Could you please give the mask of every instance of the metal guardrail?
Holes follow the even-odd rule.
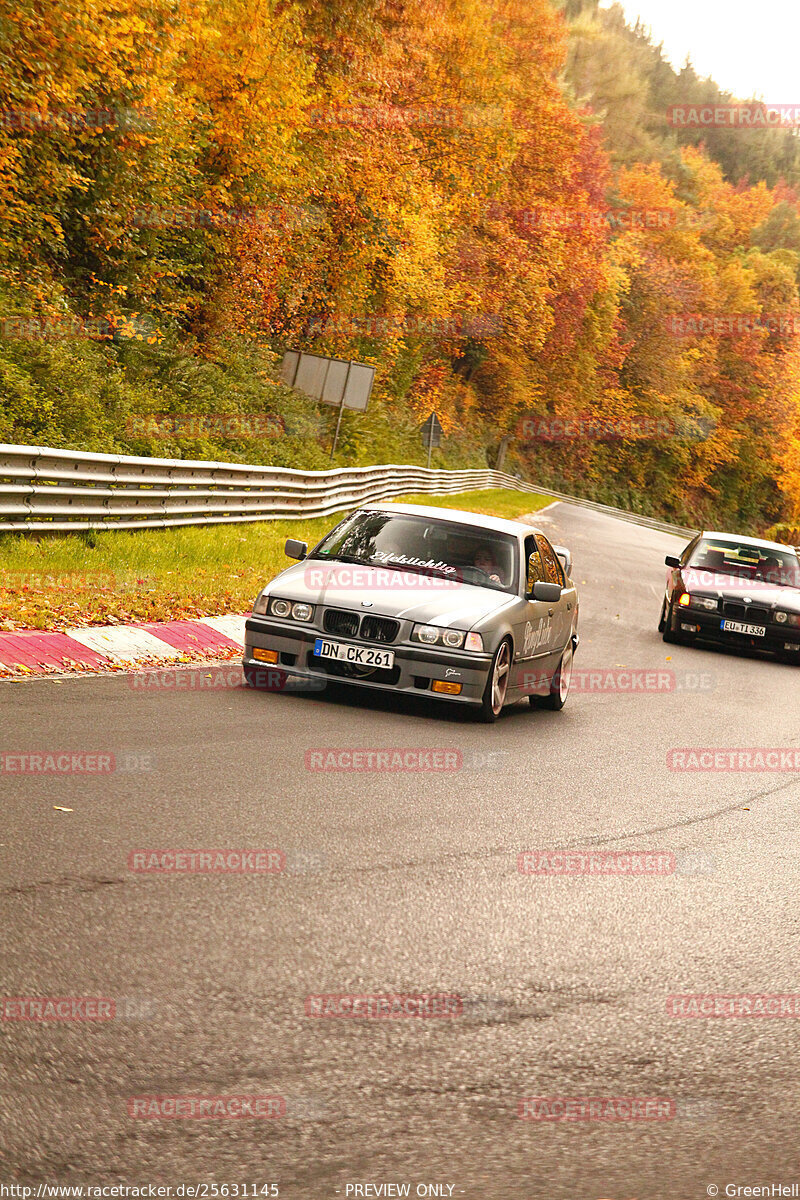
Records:
[[[80,452],[43,447],[0,445],[0,532],[72,532],[102,528],[131,529],[318,517],[354,508],[362,503],[415,493],[444,495],[499,486],[547,495],[667,532],[682,534],[694,531],[544,489],[495,470],[441,470],[405,465],[389,465],[313,471],[206,461],[176,460]]]

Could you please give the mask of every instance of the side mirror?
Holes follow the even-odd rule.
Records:
[[[294,539],[287,539],[285,545],[285,553],[287,557],[297,560],[304,560],[307,556],[307,543]]]
[[[560,599],[562,590],[560,586],[561,585],[538,581],[534,584],[531,596],[534,600],[550,603],[556,602]]]
[[[667,555],[665,559],[665,564],[670,567],[675,568],[680,568],[681,565],[679,557],[672,555]]]
[[[570,577],[572,568],[572,559],[571,552],[565,547],[553,545],[553,548],[560,561],[566,576]]]

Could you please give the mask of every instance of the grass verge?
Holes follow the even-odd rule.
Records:
[[[340,518],[340,514],[323,518],[133,531],[102,531],[85,534],[40,536],[0,535],[0,630],[30,629],[61,630],[73,626],[167,621],[248,611],[259,589],[288,564],[282,548],[287,537],[301,538],[313,546]],[[512,518],[536,511],[551,502],[549,497],[503,489],[494,489],[444,497],[408,496],[399,500]]]

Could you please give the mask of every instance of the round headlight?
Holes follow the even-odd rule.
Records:
[[[781,623],[786,623],[788,619],[788,613],[781,611],[775,613],[775,618],[776,622]]]
[[[313,614],[313,610],[311,606],[305,603],[299,603],[299,602],[292,605],[292,615],[294,619],[301,621],[309,621]]]
[[[717,601],[711,598],[703,597],[699,597],[696,602],[701,607],[707,610],[717,611],[718,606]]]
[[[273,599],[270,604],[270,612],[274,615],[281,617],[286,617],[290,615],[291,609],[291,605],[288,601],[281,599]]]
[[[417,635],[420,642],[427,644],[435,644],[439,639],[439,630],[434,627],[423,625],[418,628]]]
[[[443,642],[445,646],[452,648],[456,648],[461,646],[465,635],[461,632],[453,630],[446,630],[443,635]]]

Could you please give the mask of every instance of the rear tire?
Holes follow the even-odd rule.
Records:
[[[481,702],[479,713],[479,719],[484,723],[494,723],[499,716],[505,703],[507,694],[511,663],[511,643],[505,639],[500,645],[494,655]]]

